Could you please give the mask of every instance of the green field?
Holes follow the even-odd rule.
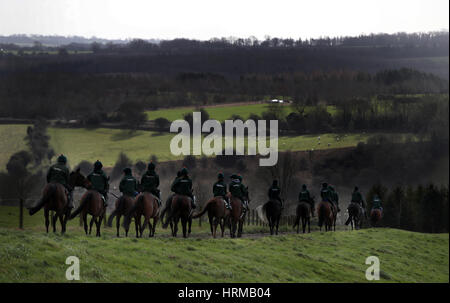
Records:
[[[65,273],[68,266],[64,263],[68,256],[77,256],[80,260],[80,282],[288,282],[368,282],[365,278],[366,265],[365,261],[368,256],[377,256],[380,261],[380,282],[449,282],[449,234],[424,234],[392,229],[367,229],[358,231],[316,232],[309,234],[285,234],[277,236],[249,236],[239,239],[224,238],[212,239],[208,237],[205,224],[201,228],[194,224],[192,237],[187,239],[163,236],[158,228],[155,238],[115,238],[112,228],[105,228],[101,239],[85,235],[78,225],[78,219],[72,220],[67,235],[44,233],[42,213],[25,218],[25,230],[14,229],[17,223],[17,207],[0,207],[0,282],[66,282]]]
[[[105,166],[113,166],[122,151],[134,161],[140,160],[147,161],[151,155],[156,155],[160,161],[166,161],[182,159],[182,156],[173,156],[169,149],[172,134],[165,133],[161,134],[149,131],[138,131],[130,133],[128,130],[110,129],[101,128],[97,129],[69,128],[49,128],[48,132],[51,137],[51,145],[57,154],[63,153],[68,156],[70,163],[74,166],[83,160],[94,161],[100,158]],[[366,142],[369,137],[374,134],[328,134],[279,137],[279,151],[287,150],[298,151],[316,149],[314,150],[356,146],[360,142]],[[27,125],[0,125],[0,140],[1,144],[0,155],[0,167],[3,171],[9,158],[13,153],[26,148],[24,140]],[[389,134],[403,141],[408,135],[406,134]],[[339,136],[339,142],[335,138]],[[320,142],[318,136],[322,137]]]
[[[269,104],[267,103],[259,103],[257,104],[229,105],[223,106],[216,106],[204,107],[210,116],[210,119],[214,119],[219,121],[223,121],[230,118],[234,115],[238,115],[247,120],[251,114],[255,114],[261,116],[263,112],[267,111]],[[153,120],[160,118],[164,118],[170,121],[173,121],[178,119],[182,119],[184,114],[191,113],[197,109],[194,107],[181,107],[179,108],[162,109],[153,111],[148,111],[146,112],[148,119]],[[277,105],[282,106],[284,114],[287,115],[293,111],[289,104]],[[333,106],[328,106],[328,111],[332,114],[336,112],[336,108]],[[306,111],[311,108],[310,106]]]

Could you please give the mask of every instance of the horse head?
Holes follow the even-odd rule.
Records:
[[[74,188],[75,187],[82,187],[87,188],[87,189],[91,187],[91,184],[89,180],[80,172],[80,168],[79,168],[76,170],[71,172],[69,176],[69,185]]]

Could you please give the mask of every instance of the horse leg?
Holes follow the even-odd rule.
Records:
[[[181,221],[183,234],[183,238],[187,238],[187,223],[188,219],[183,217],[182,216]]]
[[[61,225],[61,234],[64,234],[66,230],[65,229],[64,218],[64,214],[60,214],[59,216],[59,220]]]
[[[280,219],[280,215],[277,219],[276,224],[276,235],[278,235],[279,225]]]
[[[310,217],[307,218],[308,229],[308,233],[312,232],[311,231],[310,228]]]
[[[85,234],[88,235],[88,231],[87,218],[87,212],[83,213],[83,219]]]
[[[44,211],[45,223],[46,227],[46,231],[48,234],[49,228],[49,223],[50,225],[49,218],[49,212],[46,208]]]
[[[239,220],[238,230],[238,234],[237,236],[239,239],[242,235],[243,225],[243,220],[241,220],[243,219]]]
[[[213,235],[213,217],[212,216],[208,217],[208,218],[210,226],[211,235]]]
[[[93,224],[95,220],[95,216],[94,218],[93,214],[89,225],[89,235],[91,235],[91,232]]]
[[[157,224],[159,220],[158,220],[159,218],[158,217],[154,217],[153,219],[152,234],[152,238],[155,234],[155,229]]]
[[[179,218],[180,217],[176,217],[174,221],[173,237],[177,237],[178,226]]]
[[[148,237],[152,237],[153,226],[151,222],[150,223],[150,219],[147,220],[149,227],[149,233]],[[141,236],[142,238],[142,235]]]
[[[149,236],[150,238],[151,230],[151,226],[148,218],[144,217],[144,220],[141,228],[140,229],[140,237],[142,237],[143,233],[143,232],[147,226],[148,223],[149,225],[150,232]]]
[[[56,233],[56,226],[57,218],[57,214],[55,213],[52,217],[52,222],[53,232]]]
[[[224,235],[225,228],[224,225],[224,220],[222,217],[220,220],[220,224],[219,222],[221,229],[221,236],[223,239]]]
[[[216,218],[215,217],[213,221],[213,225],[212,227],[213,231],[212,234],[213,238],[216,238],[216,232],[218,224],[218,219]]]
[[[101,216],[97,217],[96,222],[97,231],[96,235],[97,237],[101,237],[101,232],[100,232],[103,216],[104,215],[99,215]]]
[[[188,235],[192,234],[191,233],[192,219],[192,217],[189,217],[188,220]]]
[[[307,220],[307,218],[302,217],[302,230],[304,234],[305,232]]]
[[[135,226],[136,238],[139,238],[139,231],[141,227],[140,220],[141,222],[141,218],[135,215]]]

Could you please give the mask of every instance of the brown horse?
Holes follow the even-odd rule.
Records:
[[[206,202],[206,204],[201,212],[193,215],[192,218],[198,218],[208,212],[208,215],[211,231],[213,238],[216,238],[216,234],[217,226],[220,225],[221,231],[221,235],[223,238],[225,229],[224,225],[226,219],[229,214],[229,210],[225,206],[225,202],[223,197],[218,196],[213,198]]]
[[[311,210],[311,206],[309,203],[305,202],[300,202],[296,209],[296,217],[294,222],[293,228],[297,227],[297,233],[299,233],[300,227],[300,218],[302,222],[302,227],[303,233],[305,233],[306,225],[308,226],[308,233],[310,233],[310,222]]]
[[[349,217],[345,224],[346,225],[350,224],[352,230],[355,229],[359,229],[362,227],[363,219],[362,221],[363,215],[362,210],[360,205],[356,203],[352,202],[351,202],[348,207],[348,211]]]
[[[192,219],[191,214],[192,209],[191,205],[191,201],[189,197],[184,195],[175,194],[172,199],[170,207],[171,210],[166,221],[163,225],[163,228],[167,228],[168,224],[173,224],[172,236],[175,237],[177,236],[178,227],[178,223],[181,218],[181,222],[183,231],[183,237],[186,238],[191,232]]]
[[[149,237],[153,237],[155,233],[155,229],[159,219],[159,214],[160,210],[158,202],[156,197],[152,194],[148,192],[142,192],[135,198],[135,202],[133,207],[129,210],[125,217],[124,222],[125,228],[128,228],[131,222],[131,218],[134,213],[137,220],[134,221],[137,222],[139,226],[140,237],[142,237],[143,232],[148,224],[149,226]],[[141,216],[144,216],[144,220],[143,225],[141,225]],[[149,222],[153,217],[153,225]]]
[[[281,216],[281,202],[277,200],[270,200],[264,204],[261,209],[261,211],[262,212],[258,211],[258,215],[262,221],[267,221],[268,224],[270,229],[270,233],[272,236],[275,232],[275,234],[278,235],[279,224]]]
[[[333,230],[333,226],[335,232],[336,220],[335,206],[330,203],[331,202],[321,201],[318,205],[317,209],[318,209],[317,213],[318,217],[318,225],[320,228],[320,232],[323,224],[324,226],[325,224],[325,231],[329,231]]]
[[[42,200],[38,204],[36,211],[37,211],[42,207],[44,208],[44,212],[46,231],[48,234],[50,224],[49,217],[50,211],[54,211],[55,213],[52,218],[53,232],[56,232],[56,224],[58,217],[61,224],[61,233],[65,234],[67,221],[70,215],[70,209],[68,205],[67,189],[62,185],[58,183],[48,183],[44,188],[42,194]],[[80,173],[79,167],[75,172],[71,172],[69,176],[69,182],[68,184],[69,188],[82,187],[86,187],[86,180],[84,176]]]
[[[382,219],[382,210],[377,208],[375,208],[371,210],[370,217],[371,224],[374,228],[376,226],[378,222]]]
[[[235,238],[236,236],[236,230],[237,232],[237,237],[242,237],[243,225],[245,218],[246,212],[244,212],[244,208],[243,203],[238,197],[235,197],[230,194],[229,193],[230,204],[232,209],[231,210],[228,219],[228,225],[230,229],[230,234],[231,238]]]
[[[100,229],[103,218],[105,215],[106,209],[101,195],[98,191],[94,190],[89,190],[84,193],[80,201],[80,205],[76,211],[70,216],[70,220],[71,219],[75,218],[80,212],[83,219],[84,225],[84,229],[87,236],[88,232],[87,217],[88,214],[92,216],[89,226],[89,234],[91,234],[93,223],[95,223],[97,229],[96,236],[99,237],[101,236]]]
[[[122,215],[126,216],[127,215],[134,216],[135,222],[136,237],[139,237],[138,229],[140,225],[137,217],[135,213],[129,211],[132,210],[136,200],[132,197],[125,195],[123,195],[117,199],[115,203],[115,210],[111,214],[108,220],[107,225],[111,228],[114,217],[117,217],[116,220],[117,237],[119,237],[120,221]],[[125,230],[125,236],[128,237],[129,223],[128,226],[124,226]]]

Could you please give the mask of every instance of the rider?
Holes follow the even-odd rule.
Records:
[[[337,210],[337,212],[340,212],[339,203],[339,198],[338,194],[335,190],[333,186],[330,185],[329,188],[330,192],[331,200],[336,206]]]
[[[72,189],[69,186],[69,170],[66,165],[67,159],[62,153],[57,159],[57,163],[53,165],[48,169],[47,176],[47,183],[57,183],[62,185],[65,187],[68,200],[68,208],[73,209]],[[32,215],[38,211],[42,208],[44,203],[43,199],[40,199],[36,206],[29,208],[29,214]]]
[[[278,185],[278,180],[273,180],[272,186],[270,187],[268,191],[268,195],[269,199],[276,200],[280,202],[282,209],[283,207],[283,203],[281,197],[280,198],[281,191],[280,187]]]
[[[229,186],[229,190],[232,196],[240,199],[244,205],[244,210],[248,210],[248,203],[246,200],[247,189],[246,188],[242,183],[242,177],[239,175],[233,174],[231,177],[231,182]]]
[[[131,168],[128,168],[128,167],[123,169],[124,175],[121,181],[120,182],[119,189],[122,194],[127,196],[134,197],[137,195],[137,180],[132,176],[132,172]]]
[[[378,195],[375,195],[373,199],[373,204],[372,209],[381,209],[379,210],[383,211],[382,202]]]
[[[311,214],[313,218],[314,216],[314,209],[315,211],[314,201],[310,196],[310,194],[305,183],[302,186],[302,191],[300,191],[299,196],[298,198],[299,202],[305,202],[310,204],[311,206]]]
[[[360,206],[365,217],[366,219],[367,217],[367,216],[365,208],[366,206],[362,196],[359,190],[358,186],[355,186],[352,196],[351,203],[355,203],[359,205]]]
[[[160,191],[158,188],[160,183],[159,177],[155,170],[155,164],[151,161],[148,166],[148,169],[144,175],[142,176],[140,186],[141,184],[142,190],[142,191],[147,192],[149,192],[157,197],[159,206],[160,206],[161,202]]]
[[[173,183],[171,187],[171,189],[175,194],[184,195],[185,195],[191,198],[191,203],[192,209],[195,209],[196,207],[195,199],[193,195],[192,188],[192,181],[189,177],[188,175],[188,171],[186,167],[182,167],[184,168],[180,171],[180,177],[177,177]]]
[[[87,178],[90,182],[92,185],[92,189],[97,191],[101,194],[104,205],[104,207],[108,207],[107,206],[108,195],[107,195],[109,188],[109,180],[110,178],[106,176],[106,175],[102,169],[103,165],[102,164],[98,159],[94,164],[94,168],[92,172],[87,176]]]
[[[330,189],[327,183],[322,183],[322,187],[320,193],[322,200],[322,201],[331,203],[334,207],[333,198],[333,194]]]
[[[231,210],[231,206],[228,199],[227,194],[227,186],[224,181],[224,175],[221,171],[218,175],[218,181],[214,183],[213,188],[213,193],[214,197],[221,197],[224,199],[226,208]]]

